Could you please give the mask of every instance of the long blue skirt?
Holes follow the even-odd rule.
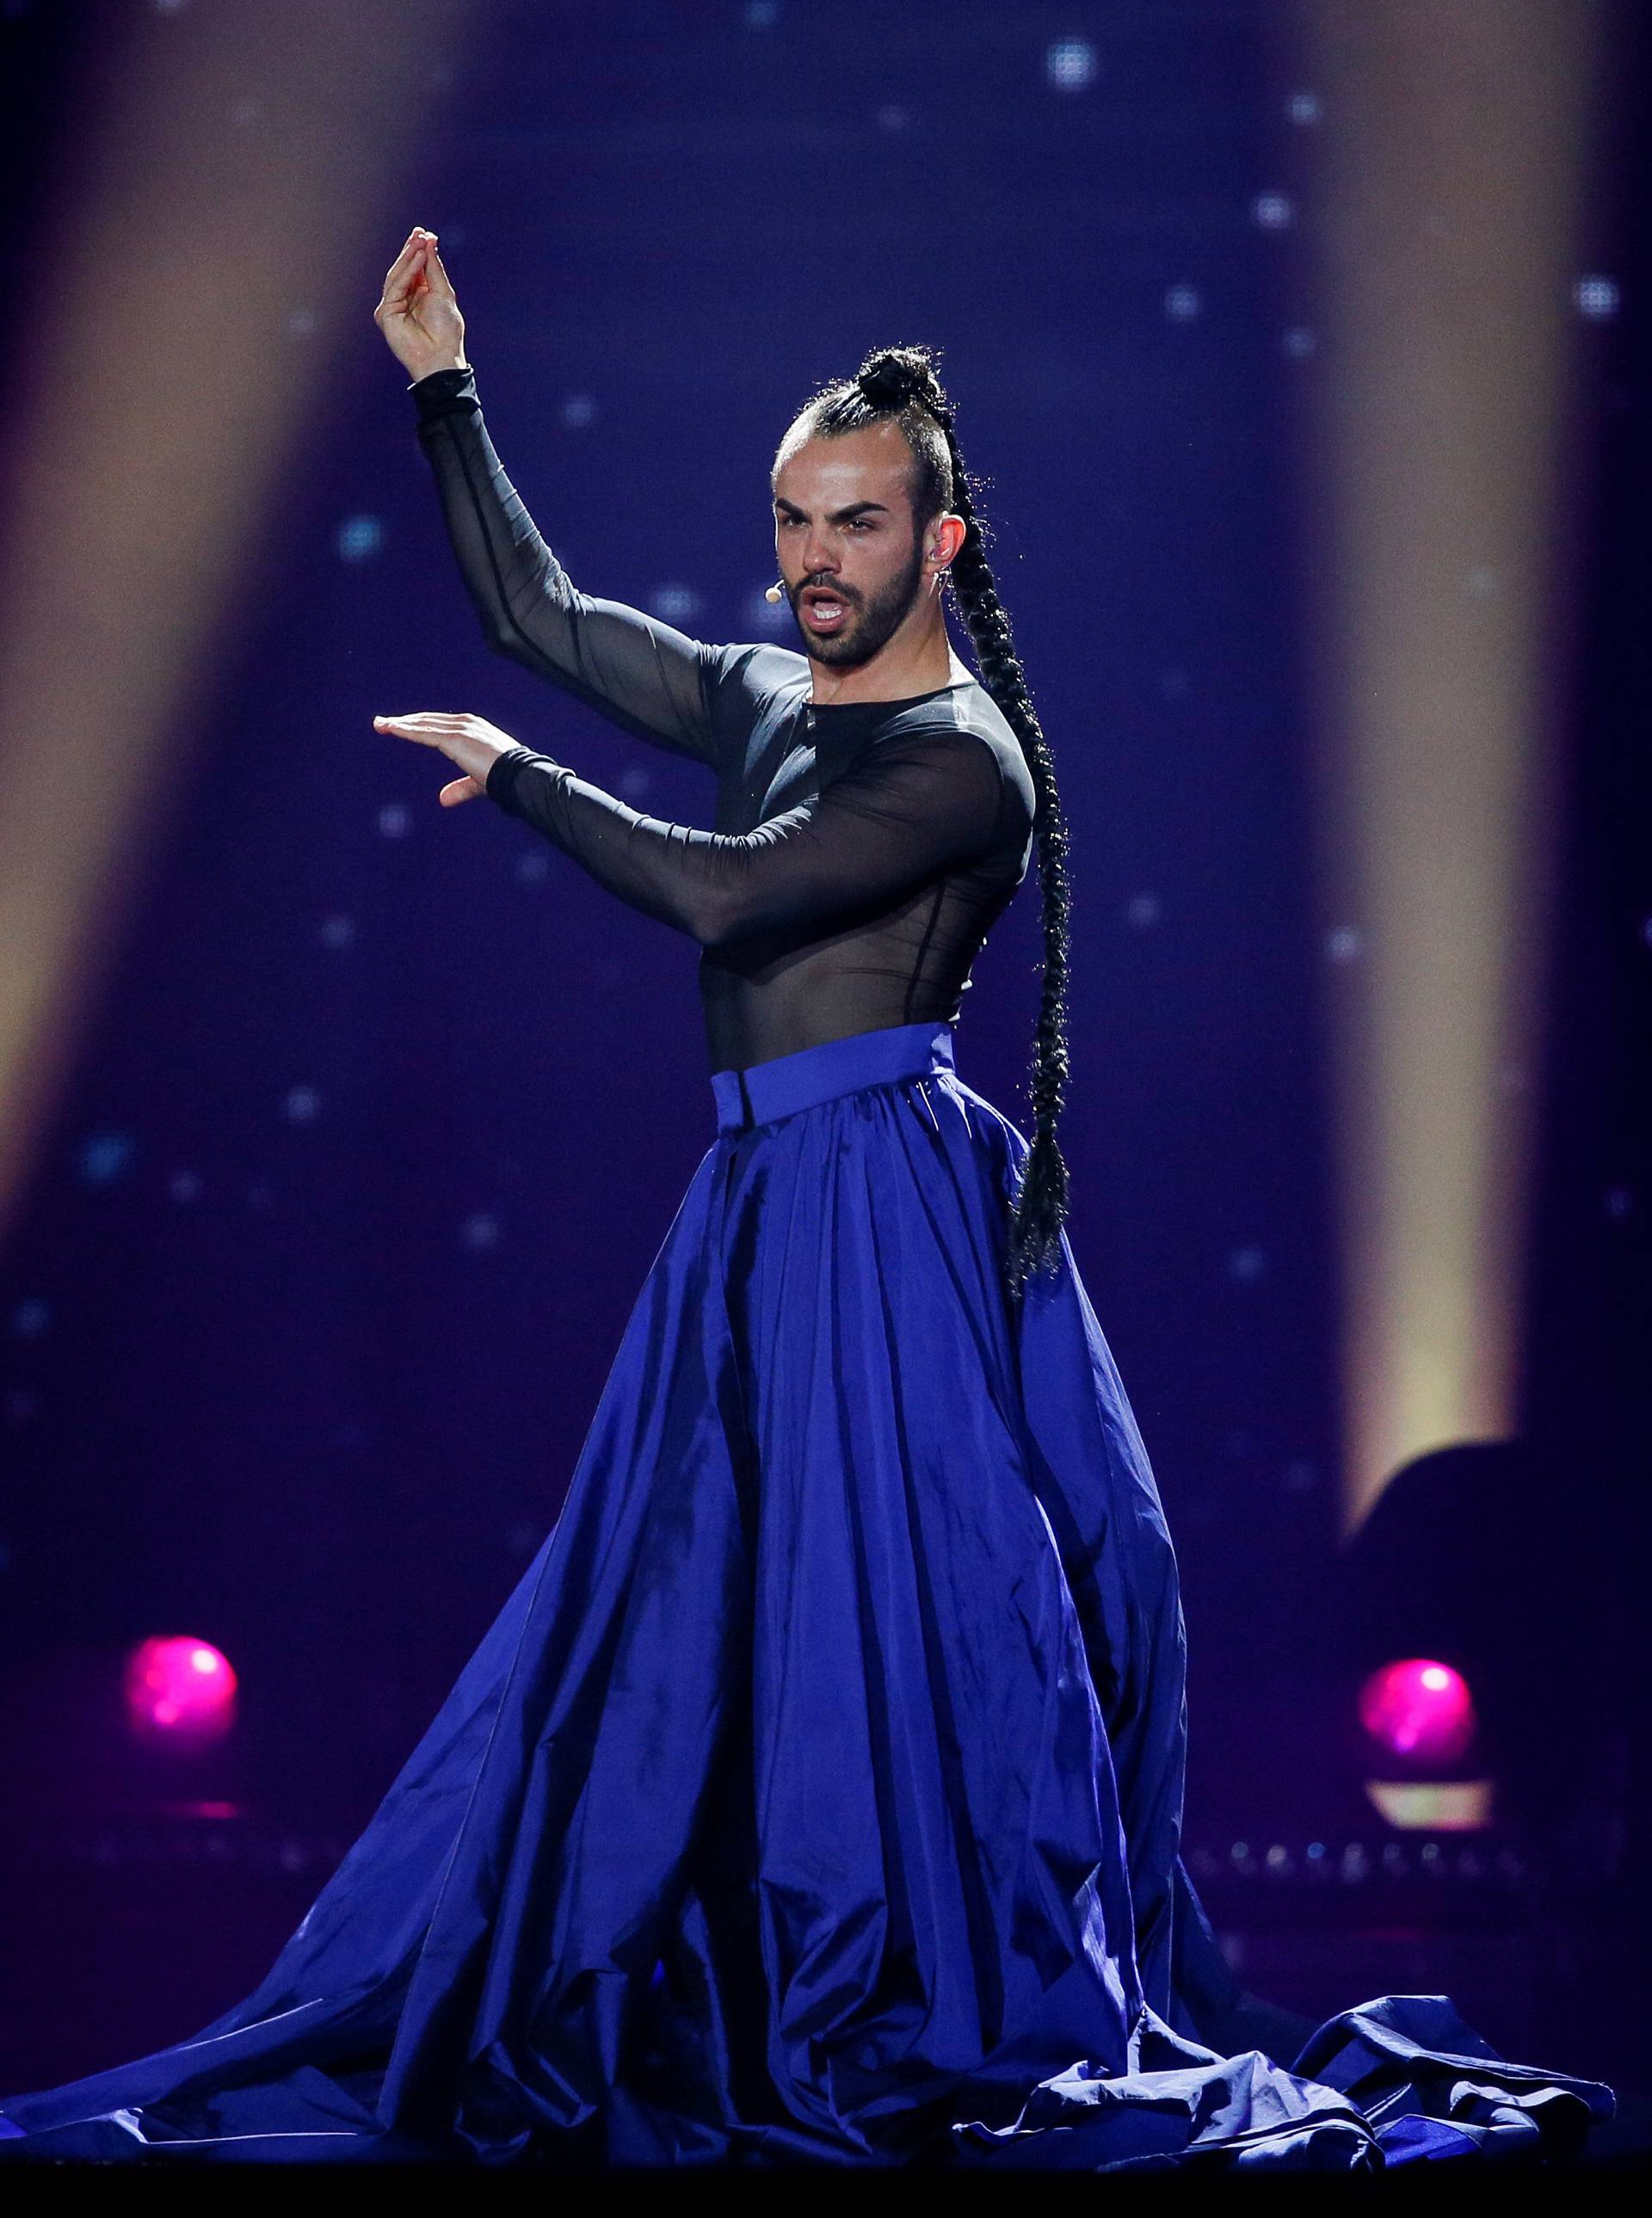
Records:
[[[1183,2163],[1355,2169],[1478,2149],[1569,2153],[1612,2102],[1604,2087],[1498,2059],[1441,1998],[1379,1998],[1327,2023],[1286,2055],[1219,2053],[1198,2034],[1235,1996],[1181,1862],[1185,1657],[1175,1559],[1146,1451],[1071,1256],[1012,1304],[1001,1265],[1023,1136],[956,1075],[951,1031],[917,1025],[857,1036],[713,1079],[719,1124],[637,1300],[557,1524],[370,1821],[257,1992],[192,2040],[92,2079],[4,2103],[8,2154],[173,2159],[424,2158],[573,2165],[711,2162],[1139,2166]]]

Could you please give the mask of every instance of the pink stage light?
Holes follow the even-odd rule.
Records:
[[[1367,1734],[1389,1756],[1432,1765],[1447,1765],[1467,1753],[1478,1725],[1468,1682],[1451,1666],[1432,1659],[1414,1657],[1392,1662],[1372,1674],[1360,1688],[1358,1715]]]
[[[156,1637],[143,1641],[129,1657],[125,1676],[125,1695],[130,1721],[138,1732],[182,1745],[214,1740],[225,1734],[234,1722],[238,1682],[235,1672],[222,1651],[207,1641],[189,1637]]]

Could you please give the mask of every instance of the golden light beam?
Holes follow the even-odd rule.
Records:
[[[220,1],[213,7],[129,17],[120,43],[95,55],[81,123],[67,139],[50,235],[34,261],[35,294],[8,361],[13,439],[0,575],[0,1236],[6,1230],[146,867],[153,839],[188,771],[194,673],[208,667],[301,431],[325,409],[328,369],[342,344],[383,349],[369,319],[378,278],[413,221],[435,218],[397,205],[402,177],[428,156],[461,34],[484,0]],[[325,704],[295,703],[294,745],[315,745]],[[288,319],[300,310],[317,319],[313,338],[294,344]]]
[[[1399,1465],[1454,1440],[1504,1437],[1516,1426],[1533,1100],[1548,949],[1556,622],[1567,581],[1556,557],[1575,244],[1585,174],[1596,31],[1593,0],[1307,0],[1309,77],[1321,102],[1318,241],[1325,306],[1325,393],[1315,462],[1323,544],[1321,866],[1325,916],[1358,932],[1358,959],[1331,966],[1346,1329],[1343,1390],[1348,1529],[1358,1524]]]

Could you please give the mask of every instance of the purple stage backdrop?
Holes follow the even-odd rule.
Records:
[[[388,215],[338,300],[312,296],[311,242],[275,230],[246,312],[310,395],[270,495],[244,517],[245,569],[208,659],[187,672],[188,773],[170,776],[66,1084],[53,1105],[0,1259],[0,1621],[6,1762],[15,1788],[7,1849],[28,1943],[9,1942],[0,2081],[12,2087],[183,2035],[261,1971],[338,1844],[363,1820],[554,1517],[633,1298],[714,1127],[689,941],[616,904],[522,826],[480,805],[440,809],[436,759],[374,734],[374,712],[467,709],[573,765],[651,815],[708,821],[698,766],[652,752],[486,653],[448,552],[404,381],[369,320],[383,267],[415,223],[436,229],[494,440],[547,539],[585,590],[646,606],[697,637],[794,639],[772,579],[767,468],[790,413],[820,381],[852,369],[869,344],[943,348],[964,457],[986,480],[994,554],[1073,835],[1073,1082],[1064,1126],[1076,1252],[1149,1445],[1182,1561],[1191,1656],[1189,1837],[1235,1954],[1257,1986],[1308,2010],[1355,1999],[1321,1915],[1315,1940],[1233,1877],[1368,1835],[1381,1857],[1350,1740],[1349,1570],[1338,1544],[1340,1326],[1323,970],[1310,819],[1310,556],[1303,536],[1321,304],[1301,220],[1323,130],[1302,79],[1295,9],[1237,0],[942,5],[504,5],[455,10],[450,58],[411,115]],[[1556,961],[1540,1180],[1530,1243],[1526,1431],[1537,1478],[1586,1537],[1557,1608],[1621,1610],[1617,1567],[1645,1527],[1651,894],[1645,849],[1648,158],[1627,123],[1606,128],[1589,249],[1616,274],[1577,393],[1582,652],[1564,728]],[[1646,1838],[1638,1657],[1626,1638],[1531,1720],[1574,1824],[1488,1850],[1431,1900],[1405,1891],[1403,1957],[1367,1961],[1380,1985],[1456,1996],[1512,2052],[1631,2085],[1652,2066],[1608,1992],[1645,1926],[1631,1923],[1624,1860]],[[45,317],[73,222],[75,152],[90,89],[121,44],[210,36],[213,9],[10,4],[0,56],[27,96],[5,157],[8,294]],[[234,1732],[191,1763],[127,1744],[117,1712],[125,1651],[145,1635],[183,1632],[232,1660],[241,1710]],[[1038,908],[1030,885],[993,933],[957,1043],[962,1075],[1018,1119],[1035,1005]],[[1559,1919],[1565,1963],[1523,1987],[1507,1972],[1506,1939]],[[1633,9],[1611,15],[1614,80],[1631,118],[1649,84]],[[40,409],[13,362],[12,432]]]

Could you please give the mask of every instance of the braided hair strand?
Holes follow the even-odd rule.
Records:
[[[990,529],[978,505],[978,485],[964,470],[954,431],[952,407],[938,380],[937,350],[911,345],[870,351],[854,378],[829,385],[807,403],[788,437],[840,435],[894,418],[914,457],[913,505],[919,527],[949,510],[963,519],[967,533],[947,579],[968,631],[982,684],[1017,735],[1033,779],[1043,931],[1042,987],[1029,1087],[1033,1131],[1013,1201],[1005,1272],[1012,1293],[1020,1296],[1029,1278],[1057,1267],[1067,1210],[1068,1175],[1055,1136],[1070,1070],[1065,1011],[1070,950],[1069,834],[1061,811],[1053,757],[1039,722],[985,549]]]

